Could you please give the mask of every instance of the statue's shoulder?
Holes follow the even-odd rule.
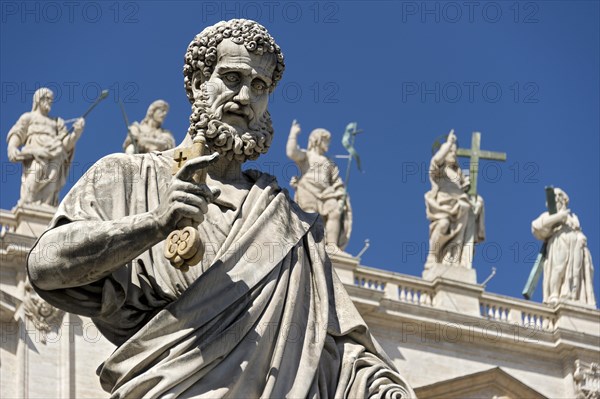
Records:
[[[29,124],[33,118],[35,114],[35,113],[29,111],[22,114],[17,121],[17,123],[22,124]]]
[[[143,163],[151,163],[157,166],[164,164],[166,168],[170,165],[167,158],[159,154],[145,153],[139,154],[114,153],[105,156],[98,160],[94,165],[112,169],[121,168],[119,169],[136,167],[137,168],[141,167]]]
[[[171,171],[170,166],[172,161],[167,157],[152,153],[142,154],[113,153],[105,156],[98,160],[86,173],[83,179],[95,184],[104,184],[112,182],[118,182],[122,178],[132,178],[130,182],[143,181],[138,178],[149,169],[153,169],[158,175],[170,175]]]

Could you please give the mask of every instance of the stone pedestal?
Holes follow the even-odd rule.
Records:
[[[12,209],[16,222],[16,229],[14,233],[29,236],[38,237],[46,230],[56,211],[56,208],[46,205],[18,205]]]
[[[436,264],[431,267],[424,270],[422,274],[424,280],[434,281],[437,278],[442,278],[448,280],[452,280],[472,284],[477,284],[477,278],[475,269],[458,266],[451,266],[440,264]]]
[[[423,271],[423,279],[434,282],[434,289],[433,306],[442,309],[454,312],[476,316],[480,316],[480,307],[479,298],[484,289],[478,284],[477,286],[476,270],[459,266],[449,266],[441,264],[436,264],[431,267]]]

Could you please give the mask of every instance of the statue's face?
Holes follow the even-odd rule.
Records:
[[[48,115],[51,109],[53,98],[50,96],[46,95],[41,98],[39,103],[39,107],[40,111],[43,115]]]
[[[330,142],[330,138],[328,137],[323,137],[322,141],[321,142],[321,149],[323,154],[327,152],[329,149]]]
[[[452,144],[445,158],[445,163],[451,165],[452,165],[456,164],[457,160],[456,154],[457,152],[457,148],[456,144]]]
[[[164,121],[166,117],[168,109],[161,107],[159,107],[154,111],[153,118],[157,123],[162,124]]]
[[[217,54],[218,58],[213,73],[207,81],[208,101],[211,112],[223,105],[223,112],[221,120],[235,128],[239,132],[248,131],[251,122],[259,119],[267,111],[269,88],[271,84],[271,78],[277,61],[272,54],[257,55],[248,51],[244,45],[235,44],[231,40],[225,39],[217,47]],[[194,92],[200,94],[197,86],[194,83]]]
[[[563,195],[556,193],[555,196],[555,200],[557,208],[559,211],[567,208],[567,205],[566,200]]]

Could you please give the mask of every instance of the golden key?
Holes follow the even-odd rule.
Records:
[[[165,257],[169,260],[172,266],[179,269],[183,272],[187,272],[190,266],[194,266],[201,262],[205,249],[200,237],[199,233],[192,219],[184,219],[178,223],[179,229],[172,231],[168,236],[165,243],[164,252]],[[174,176],[188,160],[204,155],[206,140],[203,136],[198,135],[194,140],[192,146],[176,150],[172,172]],[[206,169],[202,169],[195,173],[192,179],[195,183],[205,183],[206,177]]]

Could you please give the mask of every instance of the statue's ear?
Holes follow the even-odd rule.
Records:
[[[201,93],[200,87],[201,85],[204,81],[205,80],[203,75],[201,71],[197,70],[192,76],[192,90],[194,97],[195,98],[199,98],[199,97]]]

